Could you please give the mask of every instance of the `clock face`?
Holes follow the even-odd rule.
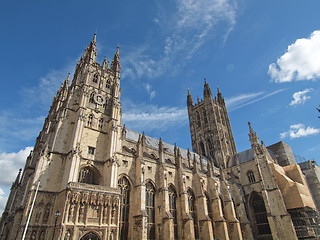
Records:
[[[97,104],[102,105],[105,103],[105,98],[100,94],[96,93],[94,96],[94,99]]]

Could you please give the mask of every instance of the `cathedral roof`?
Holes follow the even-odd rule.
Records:
[[[159,148],[159,140],[148,136],[145,136],[145,141],[148,147],[154,148],[157,149]],[[133,131],[129,129],[126,129],[126,138],[133,141],[138,142],[139,136],[140,134],[137,132]],[[162,142],[164,151],[169,153],[174,154],[174,145],[169,144],[165,142]],[[180,148],[179,148],[181,156],[184,158],[188,159],[188,150],[187,150]],[[192,160],[195,155],[196,161],[200,163],[200,155],[196,153],[190,151],[191,156]],[[205,165],[207,165],[208,160],[209,159],[204,156],[202,156],[202,163]]]
[[[230,157],[228,163],[228,167],[231,167],[236,165],[237,163],[237,158],[240,164],[254,160],[254,156],[251,148],[247,150],[243,151],[236,154]],[[272,158],[276,157],[275,156],[275,154],[269,149],[267,149]]]

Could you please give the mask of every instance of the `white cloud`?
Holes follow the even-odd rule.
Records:
[[[40,78],[38,83],[36,86],[29,88],[23,88],[21,91],[24,100],[24,104],[32,105],[37,103],[37,107],[47,108],[50,104],[55,94],[59,88],[66,78],[68,74],[74,72],[74,66],[77,61],[72,61],[66,66],[60,69],[55,69],[51,70],[46,74]],[[70,82],[72,79],[72,74],[70,77]]]
[[[229,112],[246,106],[254,103],[261,100],[269,97],[286,90],[287,89],[281,89],[270,93],[266,93],[262,91],[255,93],[251,93],[243,94],[229,98],[226,98],[226,104]]]
[[[152,90],[152,86],[151,85],[147,83],[145,86],[147,93],[149,94],[150,100],[154,98],[156,95],[156,91],[154,90]]]
[[[299,91],[293,94],[293,99],[290,103],[290,105],[304,104],[306,100],[310,99],[311,97],[306,95],[314,89],[310,88],[308,89],[306,89],[302,91]]]
[[[187,123],[188,117],[186,108],[180,108],[167,106],[159,107],[156,105],[141,104],[137,105],[128,101],[124,104],[123,115],[123,123],[129,128],[136,131],[159,130],[164,131],[168,129],[183,125],[183,124]]]
[[[163,44],[163,52],[156,58],[151,57],[148,52],[154,47],[152,42],[146,43],[142,46],[132,48],[131,52],[122,58],[122,62],[125,66],[123,72],[123,77],[138,78],[145,76],[151,78],[158,77],[169,70],[173,73],[178,70],[181,66],[185,64],[185,61],[177,61],[177,59],[190,59],[202,45],[218,35],[223,37],[224,42],[236,22],[236,1],[232,0],[176,0],[176,11],[172,11],[170,15],[166,12],[159,10],[159,16],[154,20],[161,29],[165,29],[160,36],[164,39]],[[223,26],[223,30],[217,34],[217,27],[220,22]]]
[[[4,192],[0,187],[0,214],[2,214],[4,210],[7,200],[8,196],[6,196]]]
[[[268,73],[275,82],[281,82],[279,83],[288,82],[306,80],[314,80],[320,77],[320,31],[314,31],[309,38],[303,38],[296,40],[296,42],[288,47],[287,52],[278,59],[276,63],[269,64],[269,68]]]
[[[27,157],[30,153],[30,151],[34,148],[30,147],[26,147],[26,148],[19,151],[20,152],[4,153],[0,153],[0,176],[6,176],[1,178],[0,179],[0,185],[12,186],[11,185],[12,183],[15,179],[17,175],[19,168],[23,168]]]
[[[285,138],[289,136],[290,138],[291,139],[303,137],[306,137],[310,135],[315,135],[319,133],[320,133],[320,129],[317,129],[309,126],[307,127],[306,128],[304,124],[298,123],[300,124],[291,125],[289,131],[288,131],[281,133],[280,134],[280,138]]]

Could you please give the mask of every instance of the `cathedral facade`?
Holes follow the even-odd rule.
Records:
[[[237,152],[224,99],[219,90],[216,97],[205,80],[203,98],[195,103],[188,91],[187,103],[193,151],[183,149],[165,142],[128,129],[121,124],[120,81],[120,57],[118,48],[110,65],[105,58],[102,64],[96,63],[96,34],[77,65],[71,83],[68,76],[54,98],[48,116],[22,171],[20,171],[12,187],[0,224],[0,238],[4,240],[25,239],[99,240],[132,239],[233,239],[275,239],[284,240],[316,238],[318,234],[318,219],[315,205],[311,196],[303,174],[295,161],[290,147],[282,142],[266,147],[258,138],[249,122],[249,137],[251,148],[243,152]]]

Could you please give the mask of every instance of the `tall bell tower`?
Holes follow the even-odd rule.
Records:
[[[89,220],[93,224],[101,226],[95,230],[104,235],[114,239],[117,234],[116,222],[119,202],[119,191],[117,187],[118,167],[117,153],[121,151],[121,115],[120,92],[120,63],[119,46],[110,65],[105,58],[101,64],[95,61],[97,56],[96,45],[96,34],[93,39],[85,50],[76,67],[72,82],[70,85],[70,73],[54,97],[42,130],[37,138],[33,151],[27,159],[20,181],[14,189],[14,194],[7,206],[4,213],[5,219],[10,219],[14,216],[12,224],[5,220],[4,225],[0,227],[6,229],[6,239],[21,239],[31,207],[31,203],[37,195],[26,239],[36,239],[36,236],[53,236],[55,231],[51,228],[55,212],[61,212],[58,224],[64,225],[56,239],[62,239],[61,236],[73,234],[79,236],[83,235],[89,229],[83,227]],[[107,219],[111,219],[110,223]]]
[[[193,151],[210,159],[215,166],[225,168],[226,166],[227,157],[236,154],[236,149],[228,115],[224,99],[219,90],[217,96],[213,96],[209,86],[205,78],[203,97],[200,101],[198,97],[195,105],[192,98],[188,90],[187,103],[192,145]]]

